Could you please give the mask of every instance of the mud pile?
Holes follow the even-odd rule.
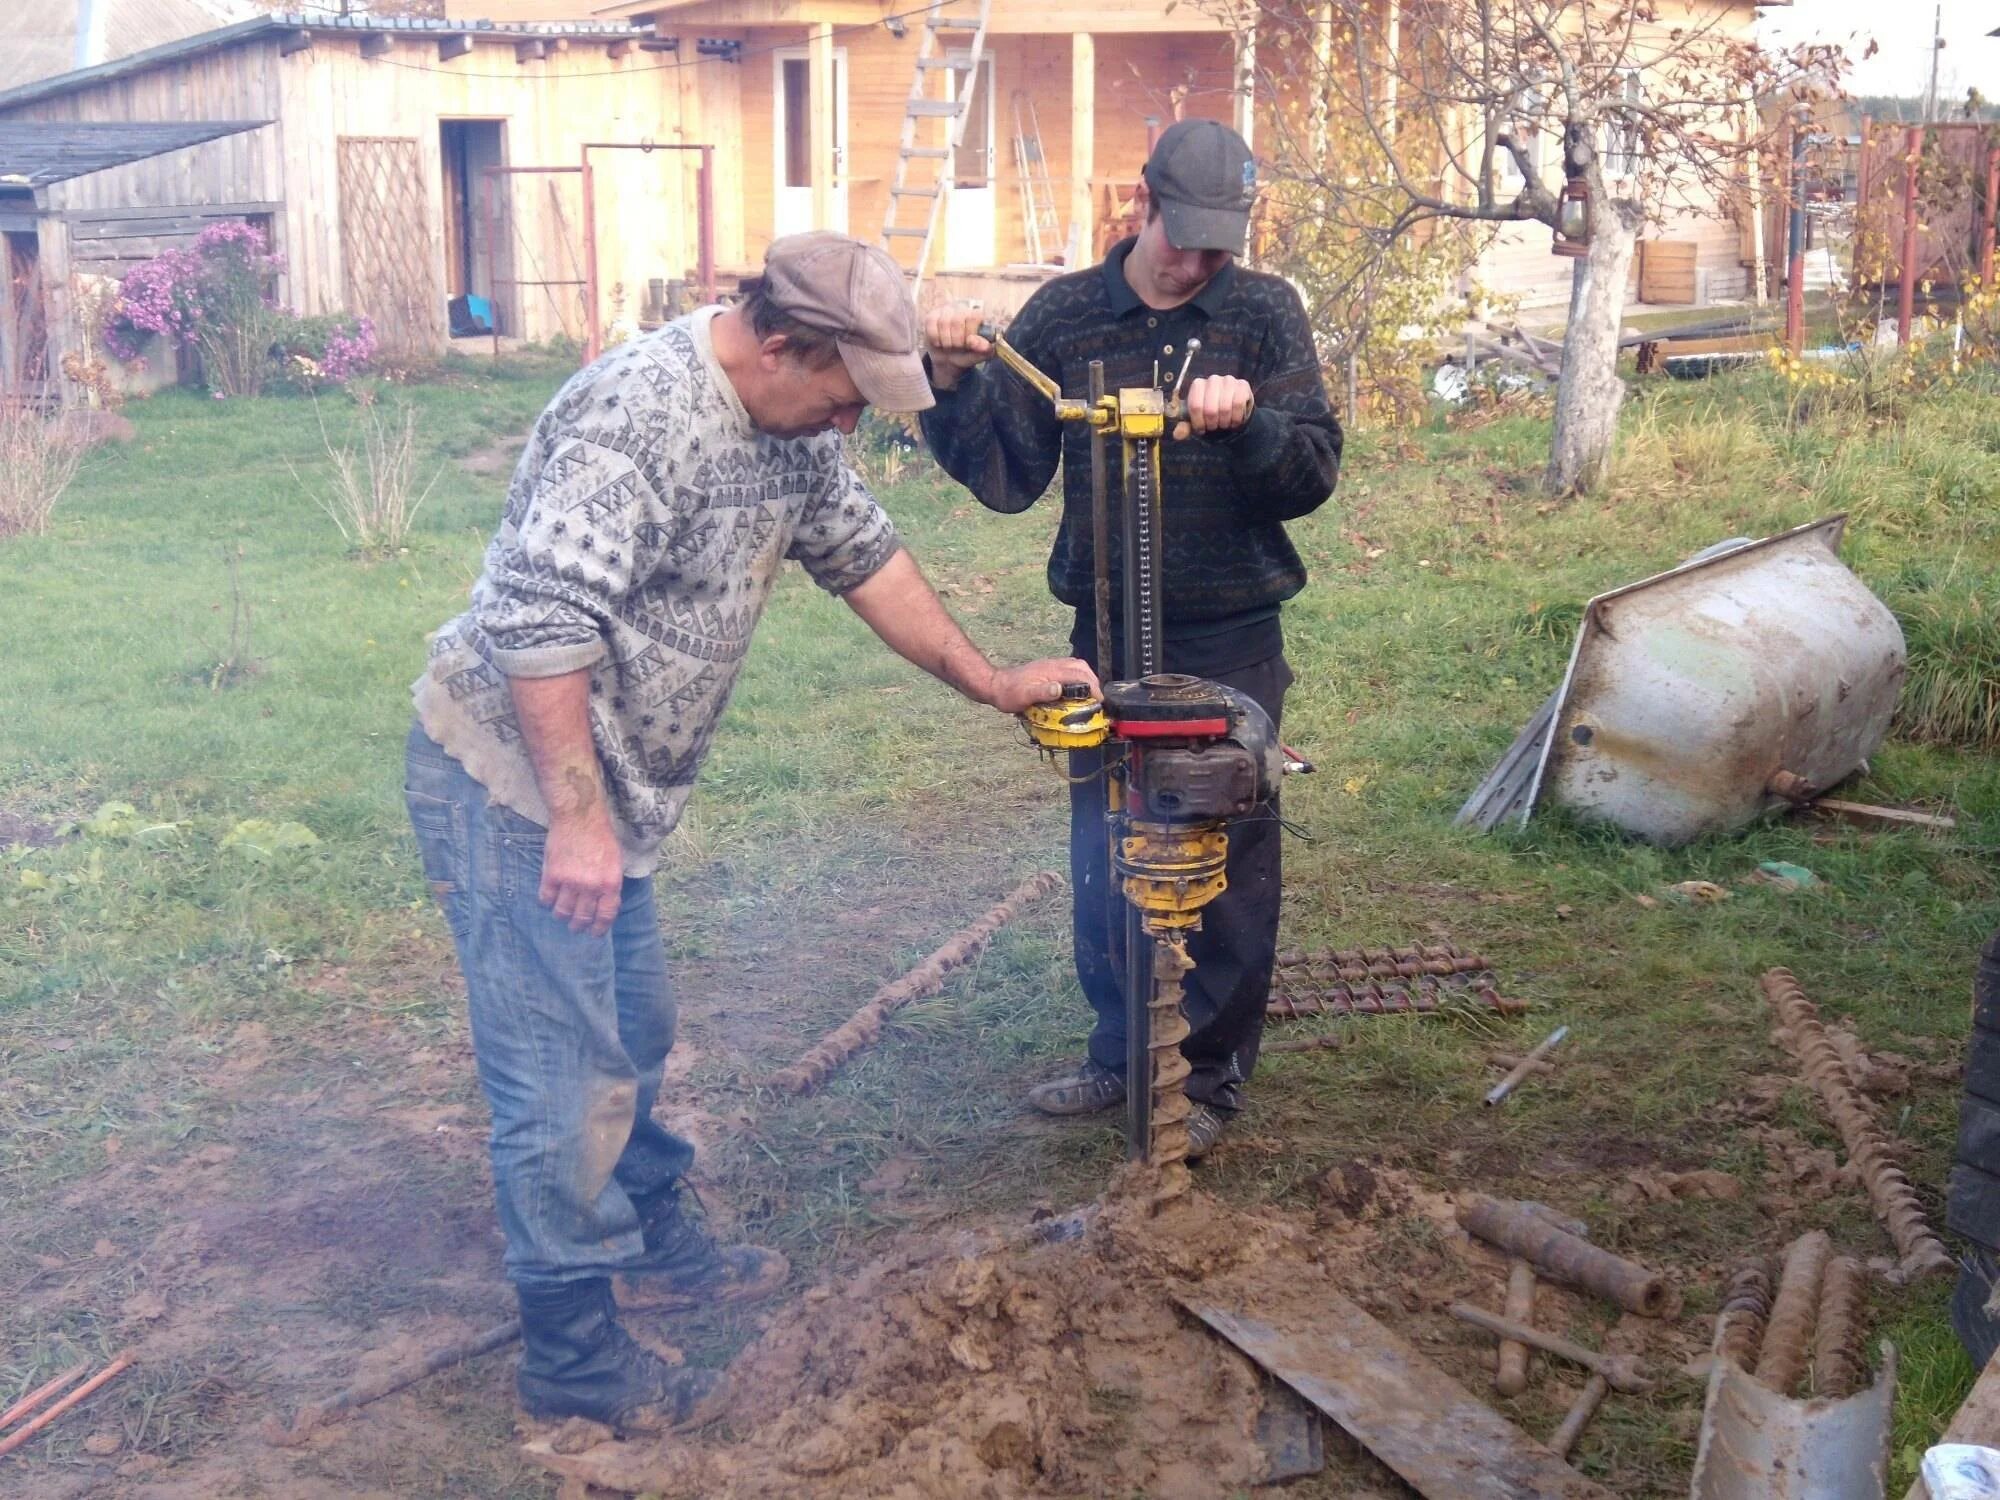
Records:
[[[1312,1257],[1305,1236],[1285,1225],[1239,1214],[1198,1193],[1149,1218],[1138,1195],[1115,1193],[1096,1209],[1016,1238],[962,1236],[912,1242],[780,1310],[763,1336],[733,1362],[724,1421],[695,1434],[606,1443],[565,1455],[547,1440],[528,1445],[529,1456],[564,1475],[615,1491],[681,1500],[756,1500],[781,1495],[880,1500],[1008,1500],[1012,1497],[1144,1493],[1159,1500],[1213,1496],[1259,1480],[1266,1463],[1253,1435],[1265,1393],[1254,1366],[1179,1312],[1172,1295],[1223,1274],[1297,1274]]]

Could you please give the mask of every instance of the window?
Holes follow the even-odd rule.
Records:
[[[1644,101],[1644,85],[1638,69],[1623,69],[1609,103],[1602,147],[1603,172],[1611,178],[1631,178],[1638,174],[1642,152],[1641,125],[1636,115],[1623,106],[1639,107]]]
[[[1542,126],[1549,106],[1547,91],[1537,87],[1520,90],[1510,102],[1510,107],[1499,120],[1501,130],[1508,133],[1531,165],[1538,179],[1544,175],[1546,134]],[[1495,180],[1499,191],[1518,194],[1527,183],[1515,152],[1496,140],[1495,147]]]
[[[811,185],[810,150],[809,65],[806,59],[785,58],[782,63],[784,140],[784,186],[808,189]]]

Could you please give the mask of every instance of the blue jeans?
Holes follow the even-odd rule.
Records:
[[[692,1164],[693,1147],[651,1118],[677,1021],[650,878],[625,880],[619,914],[607,936],[575,933],[538,900],[547,830],[487,799],[484,788],[418,726],[407,741],[405,794],[425,873],[449,923],[466,982],[478,1074],[492,1113],[490,1158],[506,1248],[505,1270],[516,1283],[554,1283],[608,1275],[641,1252],[642,1238],[634,1201],[673,1183]]]

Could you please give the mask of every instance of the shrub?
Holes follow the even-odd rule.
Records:
[[[122,361],[135,360],[147,338],[156,336],[198,357],[204,381],[220,396],[254,396],[274,374],[305,390],[346,383],[373,359],[376,338],[368,319],[347,316],[301,317],[275,303],[273,290],[284,261],[269,251],[261,231],[245,222],[229,221],[208,225],[188,247],[170,249],[127,273],[104,323],[105,346]]]
[[[43,533],[59,500],[77,473],[86,442],[75,425],[45,417],[38,409],[22,401],[0,401],[0,536]]]
[[[417,514],[442,472],[442,466],[420,492],[415,489],[417,412],[412,405],[401,403],[395,417],[386,417],[373,399],[360,402],[357,422],[359,446],[353,434],[337,447],[329,435],[317,398],[313,404],[331,471],[331,487],[324,493],[312,489],[294,467],[293,474],[332,521],[350,548],[366,557],[381,557],[403,545]]]
[[[282,330],[274,351],[283,381],[301,391],[310,392],[332,386],[344,386],[373,363],[377,345],[373,322],[365,316],[341,314],[292,317]]]

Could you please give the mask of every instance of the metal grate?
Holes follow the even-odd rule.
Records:
[[[374,321],[379,349],[390,358],[433,355],[442,343],[442,293],[434,283],[435,247],[427,209],[419,141],[408,137],[340,137],[338,143],[341,243],[346,309]]]

